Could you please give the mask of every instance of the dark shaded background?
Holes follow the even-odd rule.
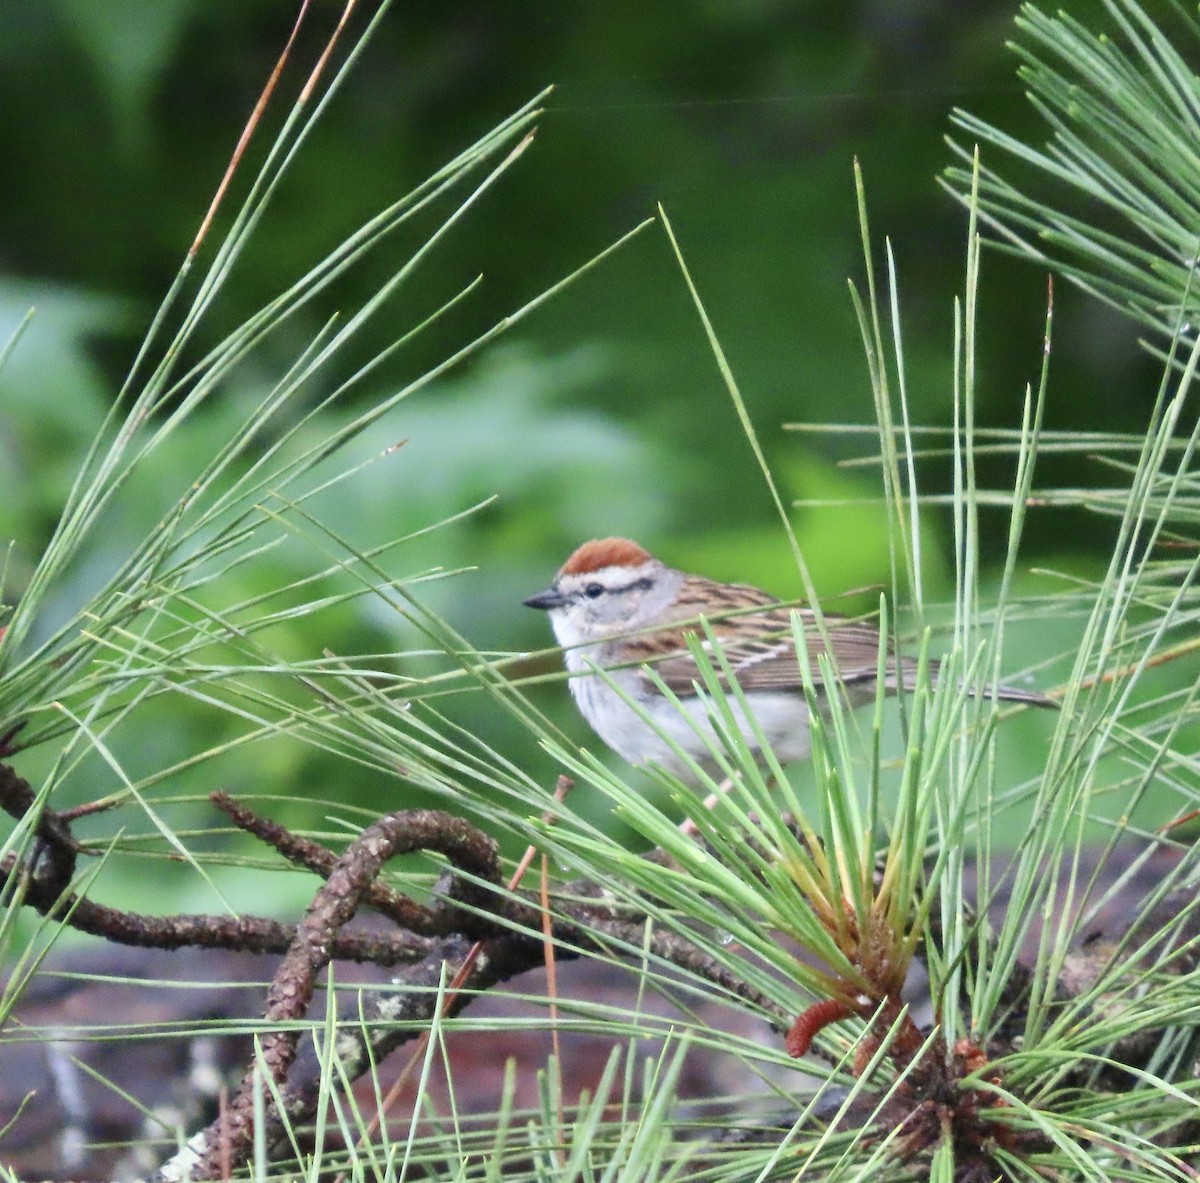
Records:
[[[710,2],[679,8],[617,0],[575,5],[397,4],[293,171],[207,330],[215,342],[357,226],[546,85],[554,83],[534,148],[445,244],[416,287],[363,336],[363,356],[482,271],[482,292],[363,386],[362,401],[389,393],[594,254],[664,203],[788,497],[873,497],[875,473],[836,465],[865,444],[782,431],[788,421],[872,422],[870,387],[846,280],[863,274],[851,169],[856,156],[864,169],[877,250],[892,240],[899,264],[911,405],[916,422],[945,425],[951,415],[952,295],[962,287],[966,215],[934,182],[951,157],[943,141],[954,105],[985,115],[1015,134],[1042,136],[1015,76],[1011,1]],[[429,592],[432,603],[483,649],[533,648],[549,641],[544,619],[519,607],[583,537],[628,532],[672,562],[792,594],[799,590],[786,545],[663,233],[652,229],[476,359],[396,412],[363,449],[410,437],[412,443],[327,509],[328,520],[360,544],[407,531],[496,492],[496,505],[413,549],[411,564],[480,567]],[[18,596],[80,459],[188,245],[296,12],[292,1],[0,2],[0,337],[35,303],[38,318],[0,377],[0,536],[17,540],[5,594]],[[1139,430],[1158,378],[1128,323],[1060,284],[1049,426]],[[1046,277],[1037,267],[991,254],[985,261],[980,333],[981,423],[1013,427],[1040,363]],[[862,508],[796,512],[795,523],[823,595],[889,581],[882,514]],[[251,393],[260,393],[330,313],[363,298],[396,260],[378,257],[275,340],[187,437],[193,455],[215,447]],[[224,772],[221,785],[390,805],[396,788],[282,744]],[[407,641],[394,615],[370,604],[278,641],[287,654],[395,649]],[[1109,527],[1091,518],[1032,515],[1027,563],[1090,572],[1105,556]],[[225,721],[191,718],[179,704],[149,708],[146,731],[123,753],[135,775],[220,739]],[[342,6],[318,3],[283,93],[294,95]],[[553,770],[503,723],[471,708],[466,716],[480,733],[549,778]],[[103,544],[119,555],[162,511],[150,497],[111,522]],[[930,591],[948,595],[948,520],[927,517]],[[1083,485],[1097,476],[1083,459],[1044,470],[1044,480]],[[1033,661],[1047,645],[1014,635],[1014,666]],[[949,466],[935,459],[921,469],[929,488],[947,487]],[[1004,521],[997,516],[988,541],[991,562],[1002,556]],[[217,787],[210,769],[169,791]],[[984,479],[1006,480],[1008,464],[988,462]],[[538,698],[554,709],[567,697],[559,686]],[[1092,20],[1099,5],[1074,3],[1071,11]]]

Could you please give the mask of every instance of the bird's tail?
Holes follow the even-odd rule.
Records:
[[[969,693],[986,699],[994,695],[997,699],[1040,707],[1057,709],[1060,705],[1058,701],[1036,690],[998,685],[985,687],[978,691],[969,686]],[[917,662],[904,657],[899,664],[898,679],[894,673],[892,679],[898,681],[900,689],[910,692],[916,688]],[[937,683],[939,666],[937,662],[930,662],[930,674],[933,682]]]

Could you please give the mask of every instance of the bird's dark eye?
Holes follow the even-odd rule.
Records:
[[[601,596],[604,591],[603,585],[596,583],[590,583],[584,590],[585,596],[590,599],[595,599]]]

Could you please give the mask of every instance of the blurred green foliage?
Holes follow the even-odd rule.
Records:
[[[1035,129],[1004,46],[1015,3],[906,0],[703,2],[687,11],[620,1],[569,6],[534,1],[519,7],[421,2],[396,5],[287,179],[210,328],[213,341],[293,280],[352,229],[548,82],[556,83],[533,150],[468,217],[415,288],[428,311],[482,271],[482,291],[372,376],[358,397],[394,391],[665,204],[785,493],[814,500],[873,498],[880,487],[871,469],[836,467],[856,446],[838,437],[786,434],[787,421],[871,421],[868,375],[845,281],[862,273],[850,166],[864,164],[874,233],[895,243],[905,319],[908,391],[914,422],[946,424],[951,414],[951,297],[961,284],[965,215],[936,187],[949,108],[963,105],[1023,135]],[[653,229],[553,301],[499,346],[408,401],[357,445],[364,458],[409,440],[322,503],[324,520],[363,545],[408,532],[495,494],[493,504],[402,552],[407,569],[479,567],[430,587],[429,602],[482,649],[536,648],[550,643],[544,619],[518,606],[585,536],[630,533],[672,563],[797,594],[787,546],[663,236]],[[155,306],[176,271],[297,11],[292,0],[215,4],[207,0],[57,0],[0,6],[0,146],[0,339],[35,305],[37,315],[0,377],[0,538],[15,540],[5,596],[14,597],[47,536],[83,448],[124,376]],[[1133,328],[1080,295],[1060,291],[1048,425],[1139,430],[1158,374],[1136,346]],[[1013,425],[1040,364],[1046,277],[1012,259],[987,258],[984,275],[978,411],[983,424]],[[886,524],[879,509],[855,505],[797,511],[794,524],[823,595],[889,584]],[[247,775],[304,793],[389,805],[390,786],[354,784],[316,759],[230,757],[232,788],[247,789]],[[367,603],[331,616],[327,634],[274,637],[281,652],[388,651],[411,641],[391,615]],[[1104,522],[1033,515],[1029,560],[1088,569],[1109,539]],[[255,360],[267,385],[328,317],[381,279],[382,257],[317,301]],[[295,94],[342,4],[318,3],[284,83],[280,113]],[[138,758],[178,760],[227,722],[174,720]],[[212,449],[254,391],[228,390],[179,448]],[[949,519],[928,519],[931,591],[944,592]],[[83,583],[109,568],[127,540],[116,522],[101,554],[77,573]],[[123,524],[134,537],[160,507],[150,491]],[[466,707],[472,727],[501,747],[514,735]],[[920,469],[932,487],[947,487],[949,463],[938,459]],[[358,342],[364,358],[390,339],[384,322]],[[983,481],[1009,480],[1008,462],[982,462]],[[1092,479],[1086,458],[1073,458],[1068,479],[1079,486]],[[538,703],[563,709],[562,685],[538,693]],[[164,488],[188,466],[160,459]],[[217,787],[208,770],[178,793]]]

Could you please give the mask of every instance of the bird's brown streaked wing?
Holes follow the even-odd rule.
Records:
[[[741,688],[746,691],[794,691],[803,687],[800,667],[794,649],[789,608],[742,618],[732,630],[727,622],[715,622],[710,626],[722,644],[724,653]],[[854,623],[827,614],[826,627],[838,658],[837,665],[843,681],[848,685],[873,680],[877,671],[879,636],[877,630],[866,622]],[[648,662],[672,692],[690,693],[694,683],[703,681],[691,652],[676,651]],[[827,649],[815,625],[806,620],[806,637],[810,668],[818,684],[822,680],[817,657]],[[747,636],[747,626],[753,620],[755,631]]]

